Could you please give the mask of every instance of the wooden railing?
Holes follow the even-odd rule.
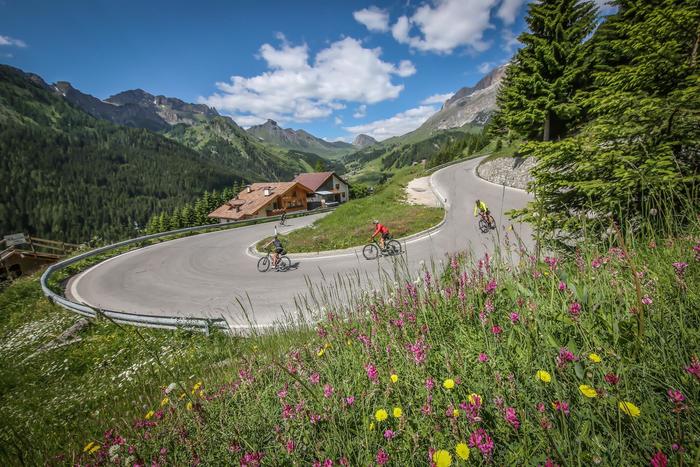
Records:
[[[19,243],[13,243],[8,246],[8,241],[4,238],[0,240],[0,271],[3,270],[10,276],[9,266],[13,263],[17,255],[19,254],[25,257],[29,256],[45,260],[58,259],[77,249],[79,245],[24,235],[24,239]]]

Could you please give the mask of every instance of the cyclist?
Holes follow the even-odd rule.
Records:
[[[379,241],[380,246],[383,251],[385,248],[385,241],[389,239],[390,235],[389,229],[385,226],[381,224],[378,220],[372,220],[375,227],[375,230],[370,239],[372,239],[379,234],[381,234]]]
[[[486,216],[490,215],[490,211],[486,203],[479,199],[476,199],[476,201],[474,209],[474,217],[477,217],[477,215]]]
[[[285,208],[282,212],[280,220],[280,225],[285,225],[286,220],[287,216],[287,212]]]
[[[273,243],[275,251],[271,253],[272,262],[271,264],[273,268],[276,268],[279,261],[280,256],[286,253],[281,242],[276,234],[273,239],[265,245],[265,249]]]

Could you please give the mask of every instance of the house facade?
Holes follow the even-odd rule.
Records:
[[[308,209],[312,209],[346,203],[349,199],[349,184],[343,179],[333,172],[318,172],[314,173],[303,173],[296,176],[294,181],[299,183],[313,191],[307,198]]]
[[[307,211],[308,207],[308,198],[315,192],[297,181],[292,182],[270,183],[255,183],[246,187],[237,196],[210,213],[208,217],[217,219],[221,223],[279,215],[283,212]]]

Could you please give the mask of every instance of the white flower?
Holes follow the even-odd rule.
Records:
[[[177,387],[176,383],[170,383],[166,389],[165,390],[165,394],[169,394]]]

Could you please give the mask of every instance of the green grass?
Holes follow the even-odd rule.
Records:
[[[405,202],[405,188],[409,181],[422,173],[422,169],[412,167],[398,171],[385,186],[378,189],[376,193],[368,197],[350,201],[340,206],[332,213],[315,222],[312,226],[293,231],[287,235],[280,235],[280,239],[291,254],[298,252],[311,252],[345,248],[364,244],[368,242],[373,230],[372,220],[376,219],[389,227],[393,236],[397,238],[424,230],[440,222],[443,217],[443,209],[414,205],[410,205]],[[260,249],[269,241],[268,237],[257,244]]]

